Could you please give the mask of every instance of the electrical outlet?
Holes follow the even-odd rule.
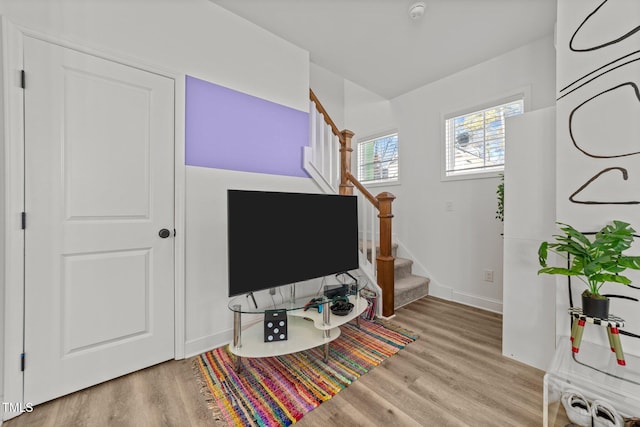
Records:
[[[489,269],[485,270],[484,271],[484,281],[489,282],[493,282],[494,280],[494,271],[492,270],[487,270]]]
[[[271,295],[275,295],[276,293],[276,289],[274,288],[270,288],[269,290],[269,294]]]

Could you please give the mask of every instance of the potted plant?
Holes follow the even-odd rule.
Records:
[[[504,222],[504,174],[499,174],[500,181],[497,187],[496,193],[497,197],[497,205],[498,205],[496,213],[496,218],[503,222]]]
[[[601,287],[607,282],[627,285],[632,282],[629,278],[620,274],[628,268],[640,270],[640,256],[632,256],[624,255],[625,251],[630,248],[634,238],[634,229],[627,223],[620,221],[614,220],[612,224],[608,224],[595,234],[591,239],[568,224],[558,223],[564,234],[554,236],[554,242],[542,242],[538,250],[539,260],[541,267],[537,274],[555,274],[569,276],[575,276],[584,282],[588,288],[582,293],[583,314],[600,318],[608,318],[609,298],[600,294]],[[569,260],[568,267],[556,267],[547,265],[548,252],[553,252]]]

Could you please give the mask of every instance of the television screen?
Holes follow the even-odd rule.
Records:
[[[358,269],[358,232],[357,201],[356,196],[235,190],[228,190],[228,238],[229,296],[237,295],[343,272]]]

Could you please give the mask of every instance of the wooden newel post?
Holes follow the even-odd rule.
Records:
[[[351,154],[353,150],[351,146],[351,141],[354,134],[352,131],[344,129],[341,133],[342,137],[340,143],[340,177],[339,194],[344,195],[353,195],[353,186],[348,179],[348,175],[351,171]]]
[[[392,193],[384,192],[377,195],[376,198],[379,202],[380,245],[380,252],[376,259],[377,261],[377,281],[382,290],[382,315],[385,317],[391,317],[394,313],[394,258],[392,254],[392,203],[395,197]]]

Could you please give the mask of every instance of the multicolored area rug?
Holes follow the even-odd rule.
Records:
[[[341,326],[341,335],[331,343],[328,363],[323,363],[323,346],[294,354],[265,358],[243,358],[243,370],[239,374],[234,371],[234,356],[229,353],[227,346],[219,348],[198,356],[195,363],[207,397],[216,417],[225,420],[231,426],[287,426],[302,418],[305,414],[333,396],[348,385],[417,338],[410,332],[390,324],[361,320],[359,330],[354,322]]]

